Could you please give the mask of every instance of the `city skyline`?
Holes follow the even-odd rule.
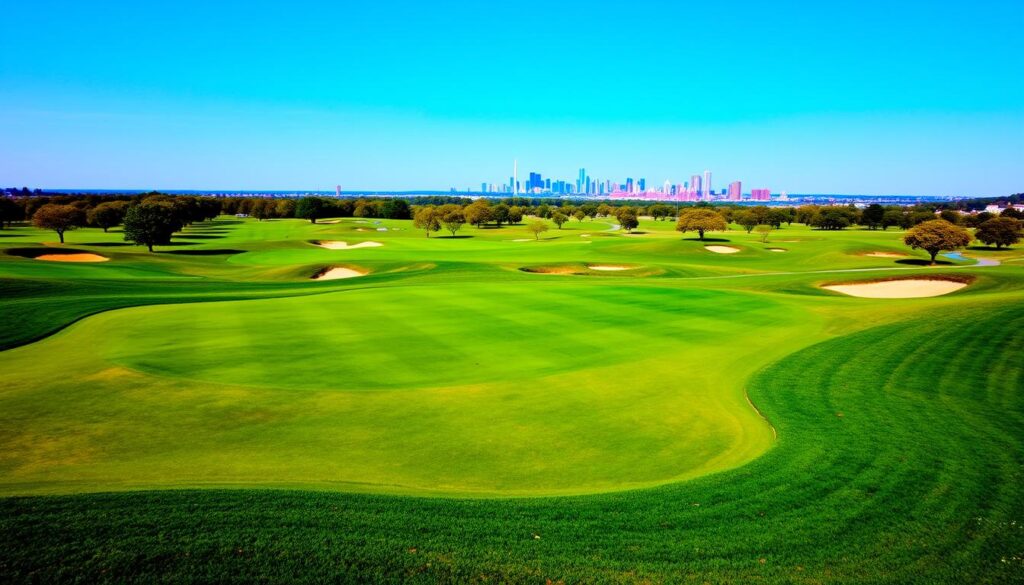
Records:
[[[658,183],[713,168],[718,175],[799,193],[831,193],[994,196],[1020,191],[1024,182],[1024,67],[1021,63],[1024,5],[1010,0],[956,4],[865,2],[855,6],[730,2],[715,4],[524,2],[475,12],[453,3],[388,2],[351,6],[315,2],[285,14],[257,2],[241,13],[231,6],[183,2],[175,12],[117,0],[98,6],[43,1],[4,7],[6,32],[0,41],[0,184],[51,188],[332,189],[338,182],[353,189],[440,190],[506,179],[508,160],[528,154],[535,172],[557,177],[585,163],[605,177],[646,177]],[[125,30],[146,31],[145,43]]]

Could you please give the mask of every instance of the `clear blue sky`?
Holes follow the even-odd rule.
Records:
[[[1024,10],[1022,0],[945,2],[522,2],[53,2],[5,2],[0,18],[0,185],[66,188],[334,189],[464,188],[508,180],[514,156],[521,168],[572,180],[581,165],[597,178],[644,177],[656,184],[712,169],[717,189],[729,181],[794,192],[1001,195],[1024,190]]]

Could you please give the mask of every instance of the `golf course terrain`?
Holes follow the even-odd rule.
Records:
[[[733,225],[726,232],[679,233],[674,222],[643,218],[630,234],[609,217],[569,222],[539,234],[519,225],[424,233],[409,220],[338,218],[323,222],[224,216],[187,227],[154,252],[125,242],[121,228],[69,230],[62,245],[54,233],[19,224],[0,233],[0,582],[157,582],[974,583],[1024,583],[1024,248],[970,247],[929,267],[927,253],[904,246],[900,229],[820,231],[794,222],[764,236]]]

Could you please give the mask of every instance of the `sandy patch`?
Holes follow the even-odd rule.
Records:
[[[589,268],[593,270],[604,271],[616,271],[629,270],[633,268],[632,266],[614,265],[588,265],[588,269]]]
[[[333,219],[335,220],[322,220],[317,223],[322,224],[328,224],[326,225],[342,223],[340,222],[343,220],[337,219]]]
[[[365,276],[367,272],[344,267],[331,267],[321,270],[310,278],[317,280],[330,280],[341,279]]]
[[[33,259],[37,260],[63,262],[84,263],[105,262],[110,259],[96,254],[88,253],[73,253],[71,254],[45,254],[37,256]]]
[[[364,248],[379,247],[384,245],[380,242],[368,241],[360,242],[352,245],[342,241],[317,241],[313,244],[323,248],[335,250],[350,249]]]
[[[781,248],[767,248],[768,251],[773,252],[787,252],[788,250]]]
[[[590,234],[580,234],[580,237],[590,237]]]
[[[885,258],[903,258],[908,256],[902,253],[888,252],[870,252],[868,253],[862,254],[863,256]]]
[[[740,249],[733,247],[729,246],[715,245],[708,245],[704,248],[711,252],[722,254],[731,254],[740,252]]]
[[[516,242],[526,242],[535,241],[535,239],[529,239],[523,238],[525,239],[514,239],[511,241]]]
[[[570,266],[545,266],[543,267],[538,267],[522,268],[523,271],[532,273],[543,274],[568,275],[579,274],[580,272],[579,268]]]
[[[884,298],[895,299],[932,297],[944,295],[966,287],[968,283],[951,280],[935,279],[899,279],[873,282],[827,285],[822,288],[853,296],[865,298]]]

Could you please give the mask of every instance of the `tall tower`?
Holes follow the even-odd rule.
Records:
[[[514,159],[513,180],[512,188],[513,194],[518,195],[518,186],[517,163],[517,159]]]
[[[710,200],[711,186],[711,173],[708,169],[704,171],[703,186],[703,200]]]
[[[341,187],[340,185],[336,185],[336,197],[341,197]]]

